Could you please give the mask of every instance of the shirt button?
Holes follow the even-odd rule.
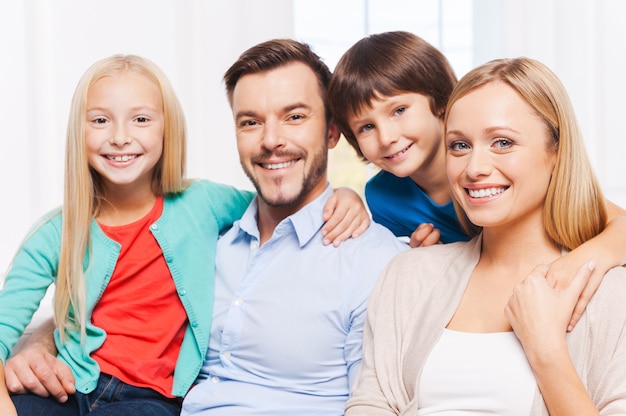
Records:
[[[215,384],[219,383],[220,379],[218,378],[220,377],[215,376],[211,377],[211,382]]]
[[[223,353],[224,358],[229,359],[230,359],[231,356],[231,352],[227,351]]]
[[[241,306],[243,304],[243,300],[242,299],[239,299],[235,300],[235,305],[237,306]]]
[[[153,230],[157,230],[158,229],[158,225],[157,224],[153,224],[149,227]]]
[[[191,323],[191,326],[194,328],[198,327],[198,323],[194,321],[194,322]]]
[[[187,292],[186,291],[185,289],[181,289],[179,292],[180,297],[181,296],[185,296]]]

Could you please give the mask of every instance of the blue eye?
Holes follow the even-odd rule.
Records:
[[[366,124],[359,129],[359,132],[366,132],[370,131],[374,129],[374,125],[370,123],[371,124]]]
[[[400,115],[402,114],[406,111],[406,107],[400,107],[394,111],[395,116],[396,115]]]
[[[452,151],[462,151],[467,150],[471,148],[470,145],[464,142],[460,141],[453,141],[455,142],[451,142],[448,146],[448,149]]]
[[[496,139],[493,144],[496,147],[500,149],[507,149],[513,146],[513,142],[512,141],[508,139],[500,138],[501,139]]]

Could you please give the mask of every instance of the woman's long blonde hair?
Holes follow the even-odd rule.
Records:
[[[182,108],[168,79],[158,66],[146,59],[135,55],[114,55],[94,63],[84,74],[77,85],[71,104],[66,139],[64,194],[62,213],[62,229],[61,246],[54,302],[54,314],[61,341],[65,341],[69,330],[78,330],[83,341],[85,336],[87,313],[85,276],[90,264],[90,226],[97,215],[104,199],[102,179],[98,173],[89,166],[85,141],[86,107],[89,88],[101,78],[127,72],[132,72],[154,83],[160,90],[163,102],[164,123],[163,154],[154,169],[152,181],[153,192],[157,195],[165,195],[182,191],[185,165],[186,145],[186,126]]]
[[[571,101],[564,87],[556,75],[542,63],[529,58],[522,57],[514,59],[500,59],[491,61],[472,70],[461,79],[453,91],[447,105],[445,123],[447,129],[447,117],[454,103],[477,88],[493,82],[502,82],[513,88],[544,121],[551,138],[549,145],[555,150],[557,158],[544,203],[544,225],[548,235],[556,245],[562,248],[573,249],[600,233],[606,225],[607,218],[605,200],[586,153],[582,137]],[[456,211],[466,231],[476,233],[476,228],[469,221],[455,200]]]

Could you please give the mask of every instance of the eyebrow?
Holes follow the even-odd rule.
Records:
[[[129,112],[138,112],[144,110],[155,112],[164,111],[148,105],[144,105],[146,106],[140,106],[132,107]],[[95,111],[102,112],[110,111],[110,108],[97,106],[95,107],[91,107],[86,109],[86,113]]]
[[[235,114],[235,119],[238,119],[244,117],[255,117],[256,115],[256,113],[252,111],[240,111]]]
[[[485,134],[486,133],[494,133],[492,132],[503,130],[512,132],[518,134],[520,134],[520,132],[510,127],[504,126],[495,126],[484,129]]]
[[[282,113],[288,113],[294,110],[299,109],[311,110],[311,106],[304,103],[297,102],[299,103],[290,104],[282,108]],[[259,114],[257,112],[250,110],[243,110],[235,113],[235,119],[237,120],[243,117],[255,117]]]
[[[497,131],[502,131],[502,130],[511,132],[516,134],[520,134],[520,132],[510,127],[504,126],[494,126],[483,129],[483,133],[487,133],[487,134],[496,132]],[[463,131],[456,129],[458,130],[450,130],[446,131],[446,136],[451,135],[463,135]]]

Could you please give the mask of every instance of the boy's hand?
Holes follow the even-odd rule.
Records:
[[[435,225],[428,223],[423,223],[418,226],[416,230],[411,234],[409,243],[412,248],[420,247],[424,247],[436,244],[440,242],[440,231],[433,226]]]
[[[580,268],[580,263],[571,257],[572,251],[569,254],[561,257],[550,264],[546,278],[550,286],[558,290],[567,287]],[[600,285],[607,270],[599,267],[595,267],[575,306],[571,319],[567,328],[568,333],[574,328],[587,306],[592,297]]]
[[[322,234],[324,237],[323,244],[327,245],[331,243],[336,247],[342,242],[350,238],[355,238],[362,234],[369,226],[371,220],[363,202],[357,193],[349,188],[343,187],[335,190],[335,192],[327,201],[324,208],[323,217],[325,224],[322,229]]]

